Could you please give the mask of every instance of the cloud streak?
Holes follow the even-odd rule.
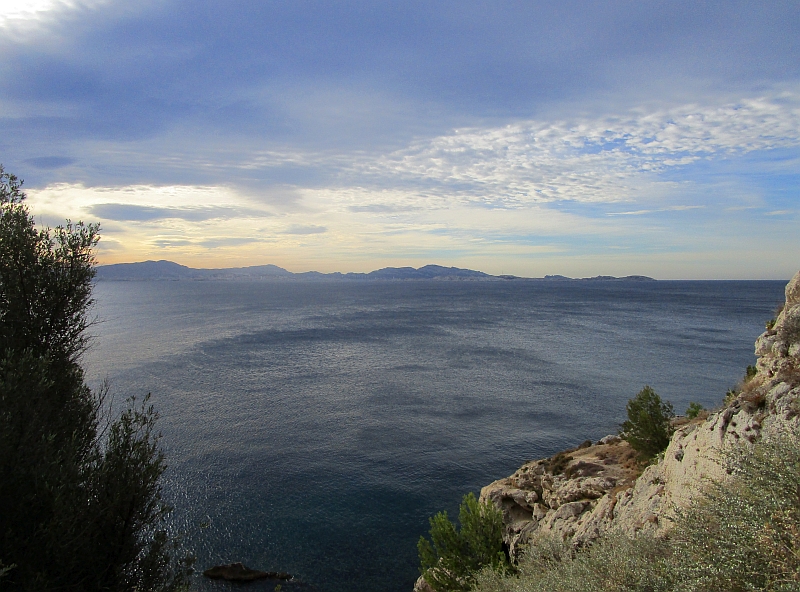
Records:
[[[141,222],[175,218],[189,221],[198,222],[221,218],[231,218],[241,216],[245,213],[232,208],[208,207],[175,208],[153,207],[114,203],[104,203],[95,205],[89,208],[89,213],[102,219],[118,221],[126,221]]]
[[[38,169],[43,169],[47,170],[63,168],[75,163],[76,159],[67,157],[51,156],[45,157],[38,157],[26,159],[25,162],[32,165]]]
[[[374,178],[394,177],[424,186],[424,182],[455,188],[451,193],[466,201],[496,207],[519,208],[526,204],[565,201],[613,203],[632,200],[646,192],[641,185],[658,183],[663,173],[689,166],[702,160],[717,160],[800,145],[800,96],[783,92],[778,98],[748,99],[719,106],[688,105],[667,110],[641,111],[622,116],[609,116],[561,121],[526,121],[498,128],[458,130],[454,133],[421,142],[372,162],[362,163],[361,173]]]
[[[308,225],[293,225],[284,231],[285,234],[296,235],[306,235],[323,234],[328,231],[327,227],[322,226]]]

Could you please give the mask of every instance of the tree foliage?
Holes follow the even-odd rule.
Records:
[[[694,402],[690,402],[685,413],[685,417],[689,419],[694,419],[698,417],[702,411],[706,410],[700,403]]]
[[[633,399],[629,400],[626,407],[628,418],[621,426],[621,435],[636,450],[645,458],[651,458],[667,448],[671,435],[670,421],[674,416],[673,406],[668,402],[663,402],[657,393],[649,386],[645,386]]]
[[[503,526],[502,512],[490,502],[481,503],[470,493],[465,495],[460,506],[459,515],[460,528],[449,520],[446,512],[439,512],[430,519],[430,541],[421,536],[417,545],[421,564],[420,570],[424,578],[437,592],[470,590],[476,573],[485,567],[501,571],[510,567],[507,555],[504,549],[502,536]]]
[[[79,358],[87,345],[95,249],[99,227],[80,223],[39,230],[26,206],[20,180],[0,169],[0,561],[9,568],[2,579],[2,587],[12,590],[173,590],[183,587],[189,567],[176,558],[176,541],[168,535],[163,521],[170,508],[161,500],[160,479],[165,467],[154,428],[157,413],[146,403],[137,407],[133,400],[117,420],[104,420],[106,388],[93,392],[86,384]]]

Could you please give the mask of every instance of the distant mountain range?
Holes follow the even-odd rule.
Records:
[[[575,279],[559,275],[549,276],[542,278],[524,278],[508,275],[493,276],[479,271],[435,265],[427,265],[416,269],[411,267],[387,267],[367,273],[324,273],[313,271],[309,272],[295,273],[274,265],[266,265],[237,268],[211,269],[195,269],[169,261],[163,260],[97,266],[97,279],[107,281],[197,280],[214,280],[218,281],[247,279],[254,280],[447,280],[495,281],[508,280],[524,280],[571,281]],[[651,278],[637,275],[618,278],[611,276],[598,276],[591,278],[582,278],[581,281],[656,281]]]

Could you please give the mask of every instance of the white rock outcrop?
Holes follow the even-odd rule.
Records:
[[[726,479],[726,472],[720,462],[720,450],[726,443],[753,442],[763,434],[782,432],[795,429],[800,421],[800,275],[799,271],[786,287],[785,305],[771,326],[756,340],[755,349],[758,360],[755,375],[742,385],[737,395],[719,410],[699,419],[679,421],[662,461],[646,468],[637,478],[633,451],[615,436],[606,437],[596,444],[587,443],[576,449],[560,453],[551,458],[527,463],[512,475],[483,487],[481,501],[490,500],[503,511],[506,526],[505,539],[513,557],[535,532],[550,532],[579,544],[586,543],[610,531],[631,535],[646,529],[659,535],[669,529],[675,508],[683,508],[700,495],[710,480]]]

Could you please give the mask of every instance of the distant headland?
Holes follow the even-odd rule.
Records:
[[[638,275],[618,277],[604,275],[587,278],[571,278],[560,275],[548,275],[542,278],[527,278],[510,275],[492,275],[473,270],[435,265],[426,265],[420,268],[406,267],[387,267],[367,273],[344,272],[323,273],[314,271],[294,273],[275,265],[265,265],[235,268],[207,269],[192,268],[165,260],[105,265],[96,267],[98,280],[113,281],[203,280],[208,281],[243,280],[426,280],[493,281],[657,281],[650,277]]]

